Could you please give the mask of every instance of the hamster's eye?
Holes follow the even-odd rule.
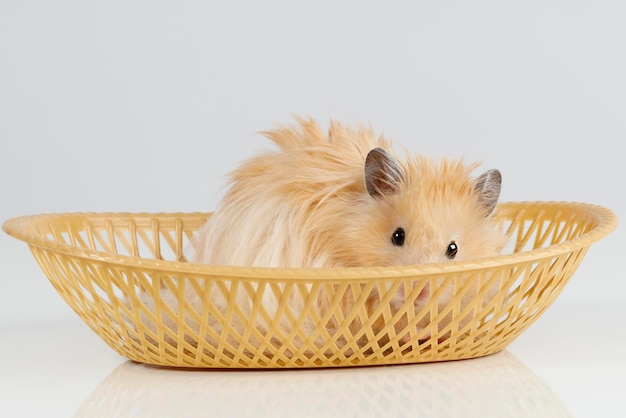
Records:
[[[397,228],[394,232],[391,239],[392,243],[396,246],[401,246],[404,244],[405,238],[405,232],[403,228]]]
[[[451,241],[448,246],[447,249],[446,254],[447,258],[451,260],[454,259],[457,254],[458,250],[458,247],[455,241]]]

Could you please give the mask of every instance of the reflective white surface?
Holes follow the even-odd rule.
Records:
[[[119,357],[78,320],[3,329],[0,352],[2,376],[0,386],[0,417],[38,416],[55,417],[145,417],[230,416],[273,417],[277,416],[364,417],[573,417],[622,416],[623,378],[626,371],[623,349],[626,337],[623,327],[614,327],[614,320],[626,313],[624,306],[616,304],[589,306],[556,303],[544,316],[505,351],[485,358],[453,362],[402,366],[312,370],[252,371],[202,371],[167,369],[138,364]],[[580,331],[594,329],[595,333]]]
[[[464,362],[402,367],[374,367],[349,370],[257,371],[221,371],[209,373],[155,369],[128,362],[123,363],[104,379],[80,407],[77,417],[140,415],[169,417],[209,411],[230,416],[258,416],[263,417],[308,415],[345,417],[350,416],[436,416],[459,417],[492,415],[502,417],[514,417],[518,416],[541,417],[568,416],[565,407],[545,383],[507,351],[491,357]]]

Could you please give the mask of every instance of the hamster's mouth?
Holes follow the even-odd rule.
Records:
[[[423,287],[420,292],[416,298],[414,303],[417,305],[418,303],[422,303],[428,300],[430,296],[430,284],[426,283]],[[418,283],[417,282],[413,282],[413,287],[417,287]]]

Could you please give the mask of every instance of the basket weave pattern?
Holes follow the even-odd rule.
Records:
[[[118,353],[137,362],[177,367],[232,368],[320,367],[428,362],[478,357],[501,351],[541,315],[558,296],[591,245],[615,229],[617,221],[612,211],[584,203],[502,203],[495,215],[510,238],[509,253],[493,258],[435,265],[344,269],[274,269],[195,265],[184,261],[183,249],[210,214],[58,214],[16,218],[5,223],[4,231],[28,243],[31,251],[59,294],[96,334]],[[427,305],[416,310],[413,302],[426,283],[435,289]],[[388,300],[402,288],[413,289],[400,309],[392,309]],[[445,305],[438,303],[437,289],[452,284],[455,296]],[[373,294],[381,300],[374,313],[367,313],[362,302]],[[269,295],[278,301],[278,310],[268,312],[261,301]],[[178,296],[175,307],[162,300],[163,291]],[[321,314],[316,307],[320,297],[327,298],[329,310]],[[355,302],[349,309],[341,306],[348,293]],[[302,323],[314,323],[314,333],[304,333]],[[415,325],[428,318],[427,328],[419,333]],[[184,295],[190,291],[201,304],[192,304]],[[217,308],[216,297],[228,302],[225,309]],[[302,302],[296,311],[288,301],[296,298]],[[263,329],[253,324],[264,323]]]

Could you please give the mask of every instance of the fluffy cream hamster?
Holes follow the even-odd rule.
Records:
[[[501,177],[497,170],[489,170],[475,179],[470,176],[477,165],[466,165],[461,161],[444,160],[436,162],[428,158],[407,153],[401,157],[392,151],[390,142],[367,128],[346,126],[332,121],[326,134],[314,120],[299,118],[296,124],[264,133],[279,148],[249,159],[233,172],[229,189],[215,212],[194,238],[192,252],[187,256],[190,262],[217,265],[280,267],[341,267],[410,265],[480,258],[499,254],[506,240],[491,218],[500,193]],[[276,312],[277,300],[268,290],[262,299],[269,316]],[[242,291],[237,300],[243,312],[249,312],[251,303],[249,295]],[[430,290],[426,285],[415,300],[416,310],[429,299]],[[394,310],[405,302],[405,290],[401,288],[390,302]],[[347,291],[341,303],[346,313],[355,302]],[[366,301],[370,312],[379,302],[379,295],[373,294]],[[321,316],[328,305],[328,299],[321,293],[318,307]],[[226,299],[217,296],[213,301],[219,310],[226,310]],[[293,297],[291,309],[296,313],[302,306],[302,300]],[[201,302],[192,291],[186,299],[192,306]],[[451,289],[440,298],[442,304],[453,295]],[[357,330],[361,325],[356,319],[350,328]],[[260,321],[257,326],[261,332],[268,326]],[[422,329],[428,325],[428,317],[418,325]],[[290,325],[286,322],[280,325],[288,334]],[[302,328],[312,328],[315,324],[303,323]],[[328,323],[329,330],[338,324]]]

